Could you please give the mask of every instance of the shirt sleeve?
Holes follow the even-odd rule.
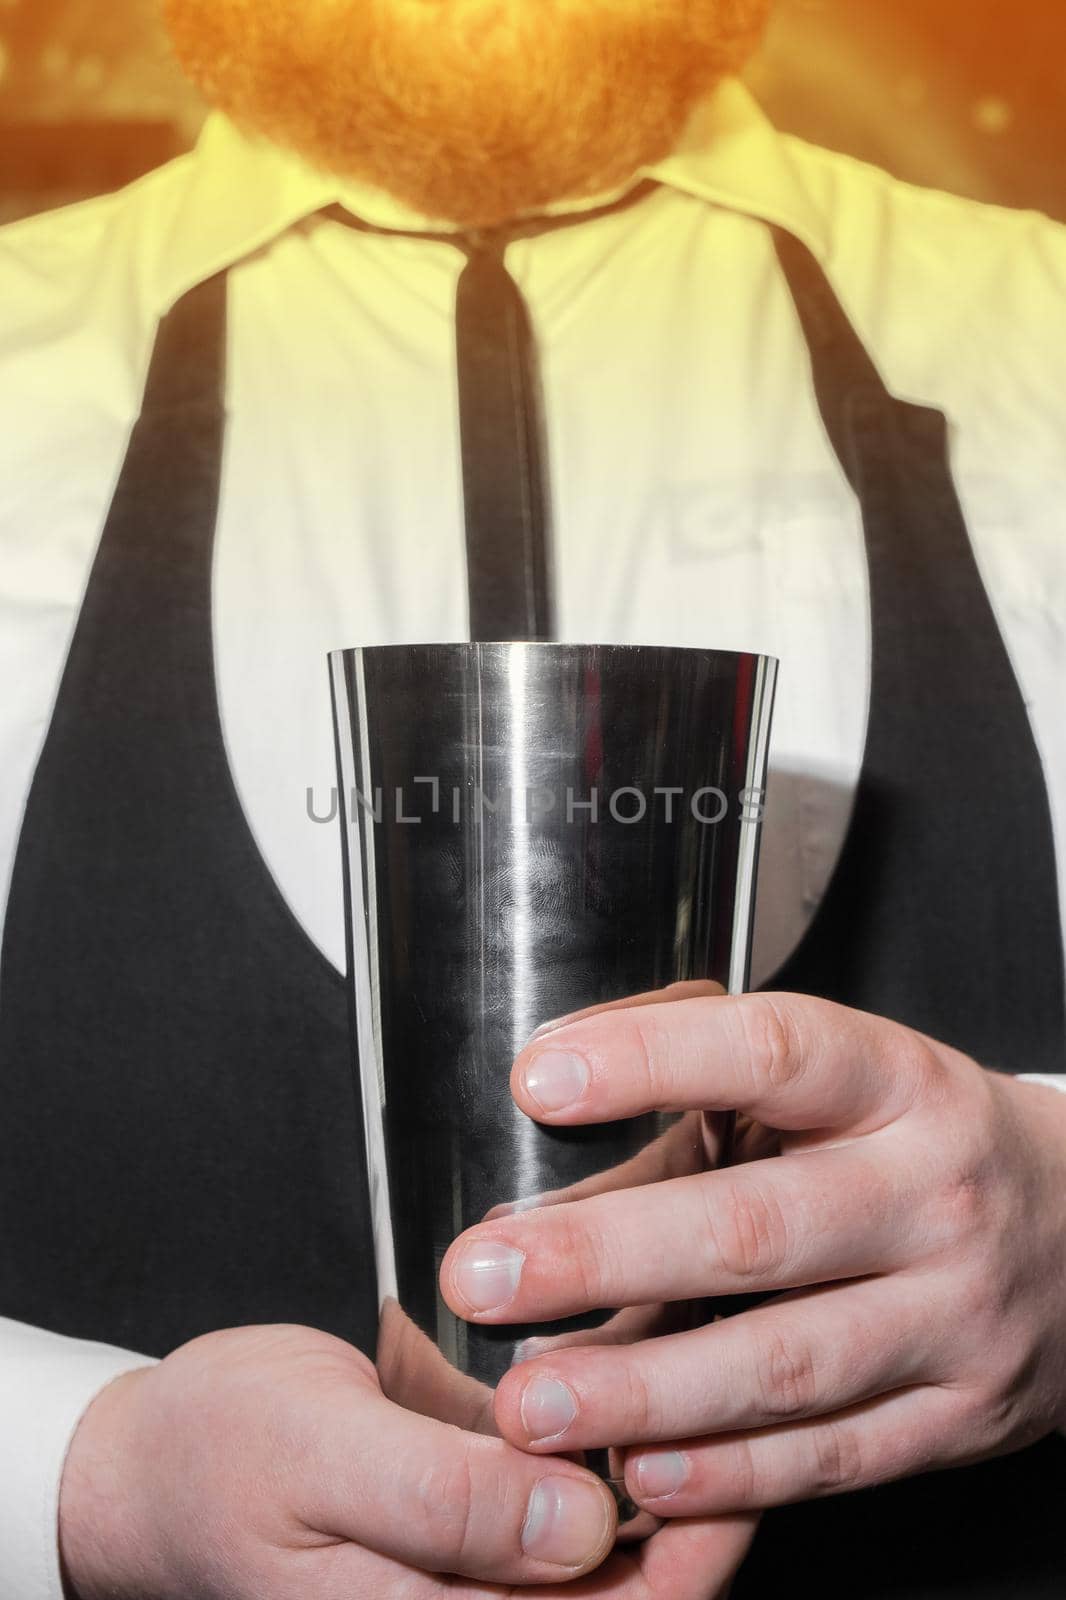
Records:
[[[61,1477],[71,1438],[90,1404],[109,1382],[128,1371],[153,1364],[149,1358],[112,1347],[67,1338],[0,1317],[0,1600],[63,1600],[58,1543],[58,1508]]]

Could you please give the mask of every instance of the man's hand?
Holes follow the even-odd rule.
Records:
[[[261,1327],[214,1333],[185,1346],[157,1367],[121,1377],[97,1398],[74,1437],[63,1481],[60,1512],[61,1545],[69,1589],[83,1600],[291,1600],[477,1600],[510,1592],[510,1585],[541,1585],[540,1595],[634,1600],[710,1600],[721,1592],[747,1549],[751,1526],[742,1519],[701,1524],[674,1523],[635,1555],[610,1554],[616,1531],[613,1501],[601,1482],[572,1462],[526,1455],[499,1439],[462,1429],[483,1423],[484,1397],[462,1379],[449,1386],[436,1369],[406,1378],[449,1422],[407,1411],[384,1396],[373,1367],[353,1348],[329,1336],[299,1327]],[[410,1338],[408,1367],[420,1365],[424,1341]]]
[[[744,1112],[740,1166],[668,1179],[491,1218],[455,1242],[440,1276],[447,1303],[471,1321],[518,1322],[610,1307],[751,1294],[774,1298],[705,1328],[627,1345],[548,1350],[512,1370],[497,1392],[496,1420],[503,1435],[531,1452],[629,1444],[626,1481],[633,1499],[660,1517],[735,1512],[865,1486],[924,1469],[968,1462],[1023,1446],[1066,1422],[1066,1095],[990,1074],[959,1053],[886,1021],[805,997],[779,995],[686,1000],[590,1015],[536,1036],[515,1064],[512,1089],[522,1110],[551,1127],[608,1121],[654,1110]]]

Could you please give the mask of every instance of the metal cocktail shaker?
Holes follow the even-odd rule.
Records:
[[[538,1026],[571,1011],[689,979],[709,978],[739,992],[748,981],[753,905],[776,663],[762,656],[682,649],[526,643],[484,643],[339,651],[330,656],[343,827],[352,1012],[364,1110],[380,1305],[396,1320],[396,1306],[462,1374],[493,1386],[511,1363],[518,1340],[547,1328],[489,1328],[462,1323],[438,1294],[437,1269],[452,1239],[495,1205],[563,1188],[631,1157],[662,1130],[655,1117],[594,1129],[545,1130],[518,1112],[507,1089],[512,1059]]]

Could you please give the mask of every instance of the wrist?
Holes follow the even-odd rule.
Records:
[[[60,1489],[58,1533],[62,1574],[68,1600],[114,1600],[123,1594],[146,1594],[147,1565],[136,1527],[135,1456],[135,1414],[142,1387],[151,1377],[152,1369],[140,1369],[121,1375],[106,1386],[89,1406],[75,1432],[66,1459]]]

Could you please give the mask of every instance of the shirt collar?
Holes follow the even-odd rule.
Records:
[[[186,181],[179,186],[170,225],[157,242],[164,310],[199,282],[251,255],[312,214],[337,202],[375,226],[414,231],[458,231],[456,225],[416,213],[381,190],[321,173],[292,153],[241,131],[220,112],[209,115],[195,151],[181,163]],[[546,215],[578,214],[618,198],[647,177],[713,204],[780,226],[800,238],[823,263],[828,249],[825,224],[784,139],[774,129],[742,83],[728,79],[697,107],[676,147],[668,157],[635,173],[629,183],[614,191],[543,208]]]

